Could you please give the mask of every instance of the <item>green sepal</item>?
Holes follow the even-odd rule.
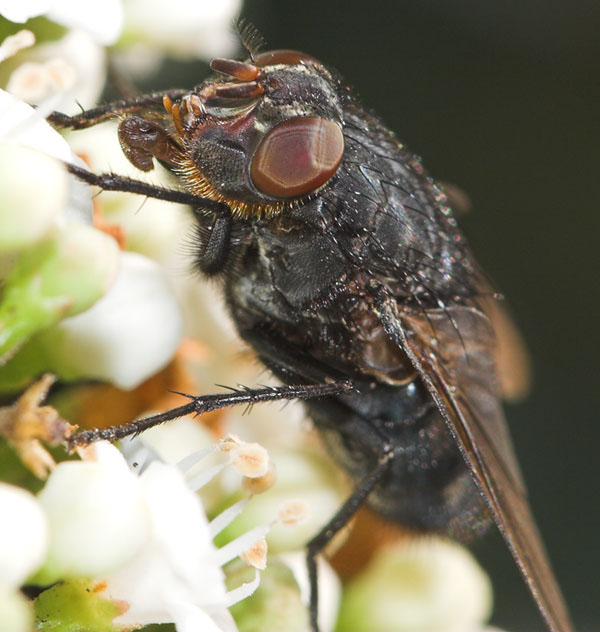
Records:
[[[43,632],[123,632],[126,628],[112,624],[113,620],[124,612],[124,604],[104,598],[99,592],[95,591],[92,583],[86,579],[76,579],[59,583],[46,590],[35,599],[34,606],[36,622],[36,630]]]

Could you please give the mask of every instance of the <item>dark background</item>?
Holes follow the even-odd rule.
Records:
[[[347,80],[408,146],[424,157],[424,163],[435,177],[459,185],[472,197],[473,209],[462,221],[476,255],[507,298],[530,349],[534,367],[534,388],[525,403],[508,408],[511,430],[530,493],[531,503],[578,630],[600,630],[599,460],[600,416],[598,409],[600,340],[597,331],[600,302],[597,279],[600,232],[600,3],[595,0],[505,0],[501,3],[483,0],[334,2],[328,1],[245,0],[244,15],[260,29],[270,48],[298,48],[337,68]],[[498,536],[488,538],[474,550],[493,578],[496,603],[493,622],[509,630],[527,632],[545,629]]]
[[[530,491],[530,500],[578,630],[600,630],[599,460],[598,367],[598,243],[600,236],[600,122],[600,3],[596,0],[505,0],[501,3],[482,0],[337,2],[333,1],[246,0],[244,14],[264,34],[268,48],[298,48],[337,68],[362,97],[413,150],[424,157],[424,163],[436,178],[459,185],[472,199],[473,209],[462,221],[477,257],[507,298],[531,351],[535,381],[528,400],[507,410],[517,453]],[[513,632],[544,631],[544,626],[499,536],[491,535],[473,549],[493,579],[496,603],[493,623]],[[169,74],[169,87],[193,84],[194,79],[185,79]]]

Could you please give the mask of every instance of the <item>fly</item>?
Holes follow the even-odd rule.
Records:
[[[119,119],[118,138],[129,161],[142,171],[151,171],[156,160],[177,176],[182,189],[170,190],[113,174],[95,174],[74,165],[67,166],[76,177],[105,190],[123,191],[190,205],[197,221],[196,267],[219,285],[239,333],[266,367],[282,382],[282,386],[195,397],[179,408],[112,428],[79,432],[71,438],[71,446],[104,438],[112,441],[190,412],[199,413],[239,403],[301,399],[331,454],[353,479],[356,488],[331,520],[307,545],[311,624],[316,631],[318,601],[316,556],[364,503],[389,520],[421,533],[442,533],[460,540],[485,530],[492,521],[497,525],[550,631],[570,632],[573,628],[531,513],[500,403],[495,345],[503,343],[506,327],[493,330],[503,315],[449,208],[446,195],[412,154],[377,117],[365,110],[335,72],[311,56],[290,49],[258,53],[250,44],[248,60],[213,59],[211,76],[191,90],[173,90],[117,101],[70,117],[56,112],[48,118],[56,128],[84,129],[108,119]]]

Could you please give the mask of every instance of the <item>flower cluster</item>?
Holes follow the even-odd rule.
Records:
[[[120,193],[98,193],[68,174],[64,162],[141,178],[123,156],[111,123],[62,136],[44,121],[53,109],[71,113],[97,104],[107,77],[108,61],[127,76],[146,77],[158,69],[164,56],[186,59],[234,54],[237,44],[229,26],[241,10],[241,0],[173,0],[169,3],[135,0],[75,3],[70,0],[0,1],[0,398],[11,403],[0,410],[0,632],[62,631],[78,629],[126,632],[150,624],[173,624],[177,632],[255,630],[305,632],[310,628],[304,544],[329,521],[350,490],[307,429],[300,406],[255,408],[248,416],[234,410],[159,426],[117,448],[101,442],[70,456],[59,445],[72,429],[64,419],[82,426],[105,425],[180,403],[170,391],[207,392],[217,383],[256,382],[256,366],[243,353],[218,299],[210,289],[189,275],[181,247],[192,224],[185,208]],[[325,559],[319,560],[320,631],[479,629],[489,613],[491,598],[488,580],[464,549],[437,539],[419,543],[400,540],[384,548],[345,586]],[[344,532],[332,543],[339,556],[353,556],[355,543]],[[46,373],[56,374],[62,389],[41,405],[53,380]],[[151,182],[170,186],[170,175],[157,166]],[[50,454],[42,444],[58,445]]]

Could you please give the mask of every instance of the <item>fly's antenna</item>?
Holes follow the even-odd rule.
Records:
[[[265,41],[263,37],[255,26],[255,25],[243,18],[241,18],[234,23],[234,27],[240,39],[241,44],[248,53],[251,61],[254,62],[256,56],[265,45]]]

